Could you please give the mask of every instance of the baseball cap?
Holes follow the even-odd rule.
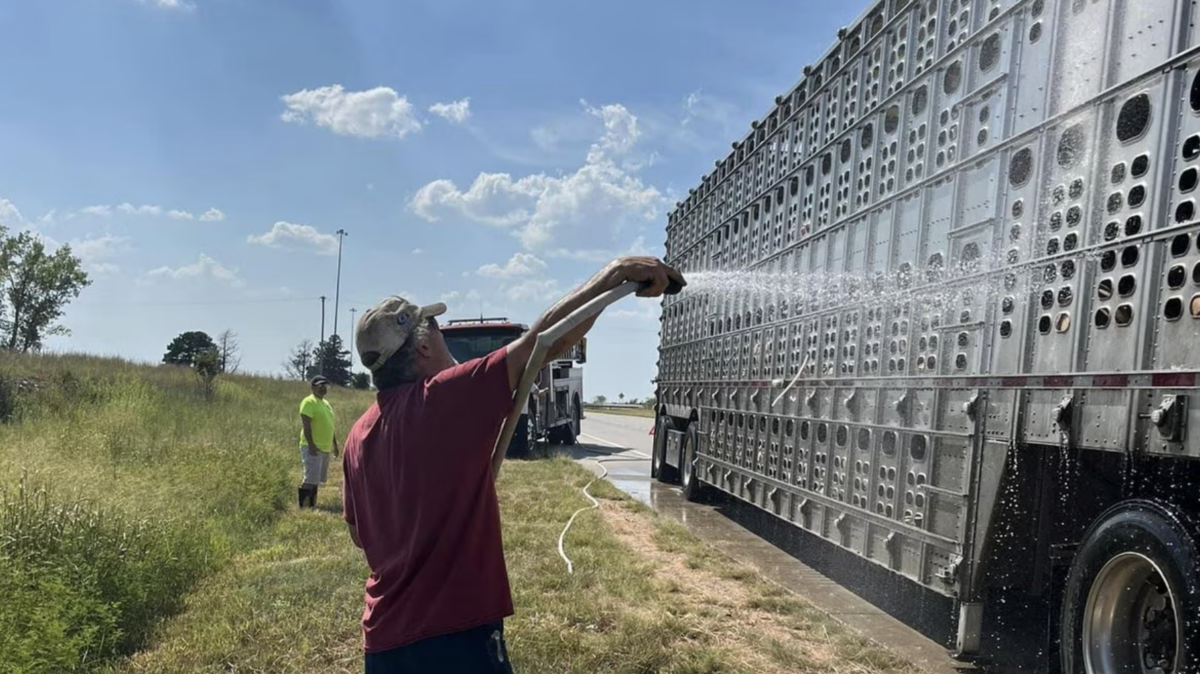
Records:
[[[328,379],[321,375],[317,375],[312,377],[310,381],[310,386],[326,385],[329,383]]]
[[[447,308],[444,302],[421,306],[398,296],[390,296],[363,313],[356,326],[355,345],[363,365],[373,371],[378,369],[397,351],[403,346],[416,328],[426,319],[446,313]]]

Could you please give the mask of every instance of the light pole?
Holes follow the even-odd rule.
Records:
[[[325,337],[325,308],[326,296],[320,296],[321,306],[321,337],[320,341],[324,343]]]
[[[338,322],[338,305],[340,293],[340,278],[341,262],[342,240],[348,233],[343,229],[339,229],[334,233],[338,235],[338,250],[337,279],[335,289],[335,302],[334,317],[333,334],[337,336],[338,332],[337,324]]]

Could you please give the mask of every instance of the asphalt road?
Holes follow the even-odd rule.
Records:
[[[890,649],[931,674],[959,674],[970,669],[950,659],[942,647],[802,562],[771,541],[755,532],[766,530],[751,522],[767,519],[754,508],[717,495],[711,503],[693,503],[684,499],[678,487],[659,483],[650,478],[650,454],[654,437],[649,433],[655,422],[651,418],[585,412],[579,444],[569,448],[570,454],[599,475],[607,469],[607,477],[614,485],[663,515],[681,522],[696,535],[732,557],[752,567],[765,577],[801,595],[835,618]],[[786,548],[786,540],[794,537],[793,529],[775,524],[766,528],[775,530]]]

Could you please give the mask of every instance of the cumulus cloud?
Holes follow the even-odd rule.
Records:
[[[307,89],[282,96],[286,109],[280,116],[284,122],[300,124],[311,123],[330,130],[335,134],[374,139],[383,138],[401,139],[422,129],[422,125],[412,104],[393,89],[381,86],[362,91],[346,91],[342,85],[335,84],[315,89]]]
[[[470,117],[469,98],[465,98],[458,101],[447,103],[435,103],[429,107],[429,112],[444,118],[455,123],[463,123]]]
[[[502,266],[493,263],[481,266],[476,273],[481,276],[493,278],[511,278],[530,275],[545,269],[547,264],[532,254],[518,252]]]
[[[138,0],[143,4],[148,4],[159,8],[171,10],[190,10],[194,9],[194,5],[184,0]]]
[[[324,255],[332,255],[337,253],[337,239],[334,235],[322,233],[312,226],[281,221],[277,221],[268,232],[257,236],[252,235],[247,238],[250,243],[272,247],[282,248],[297,249]]]
[[[201,253],[195,263],[175,268],[164,266],[152,270],[147,273],[148,277],[181,280],[203,278],[211,278],[234,287],[241,286],[242,282],[237,275],[237,270],[226,267],[209,256]]]
[[[419,189],[409,204],[412,211],[425,220],[435,222],[450,216],[464,217],[483,224],[511,229],[527,250],[536,250],[554,243],[560,245],[564,239],[595,240],[598,236],[613,235],[624,226],[647,223],[657,218],[667,202],[656,188],[644,184],[638,174],[643,165],[631,157],[641,135],[636,117],[621,104],[586,109],[589,114],[601,120],[603,131],[588,151],[582,166],[569,174],[557,176],[541,173],[515,178],[509,173],[480,173],[467,189],[461,189],[450,179],[435,180]]]
[[[92,205],[68,214],[65,219],[69,220],[77,217],[86,216],[105,218],[111,218],[114,214],[145,217],[165,217],[176,220],[220,221],[225,219],[225,214],[216,208],[212,208],[198,216],[188,211],[180,209],[168,209],[158,205],[135,205],[128,203],[123,203],[118,205]]]
[[[14,226],[23,221],[21,214],[13,202],[7,199],[0,198],[0,225],[7,226]]]
[[[74,255],[78,257],[87,271],[98,275],[118,272],[120,268],[109,260],[119,254],[124,247],[123,244],[129,239],[112,235],[104,235],[102,236],[89,236],[83,239],[73,239],[68,242]]]

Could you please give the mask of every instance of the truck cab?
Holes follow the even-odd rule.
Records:
[[[586,337],[559,358],[549,362],[542,368],[528,397],[523,403],[523,411],[505,455],[516,457],[525,456],[536,442],[545,441],[555,444],[577,444],[582,416],[582,369],[576,366],[586,363]],[[512,342],[530,330],[527,325],[513,322],[504,317],[481,318],[475,319],[456,319],[447,321],[441,328],[447,347],[456,360],[461,363],[482,357]]]

